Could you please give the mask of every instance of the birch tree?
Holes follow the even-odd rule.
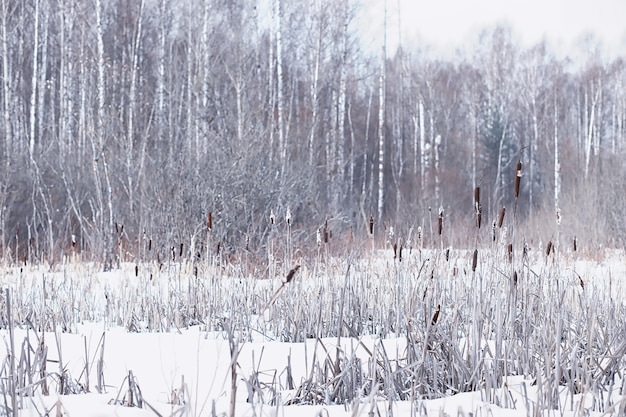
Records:
[[[384,179],[385,161],[385,117],[386,71],[387,47],[386,41],[387,19],[387,6],[385,1],[384,7],[383,28],[383,39],[378,90],[379,94],[378,130],[378,188],[377,211],[379,220],[383,218],[385,199],[385,183]]]

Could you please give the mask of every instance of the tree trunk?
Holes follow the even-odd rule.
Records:
[[[385,151],[385,110],[386,78],[386,18],[387,13],[386,0],[385,0],[384,21],[384,30],[382,52],[381,72],[379,78],[379,103],[378,138],[378,148],[379,153],[378,158],[378,198],[377,211],[379,221],[382,220],[384,212],[385,190],[384,173]]]

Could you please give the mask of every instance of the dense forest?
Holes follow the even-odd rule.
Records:
[[[600,45],[589,42],[582,62],[558,58],[545,43],[522,49],[507,26],[485,28],[473,47],[451,60],[402,46],[390,51],[381,38],[379,53],[363,50],[354,24],[359,5],[355,0],[271,1],[265,11],[253,0],[58,0],[0,0],[0,254],[6,262],[57,262],[72,251],[97,262],[206,253],[208,237],[225,251],[263,251],[274,229],[289,230],[291,240],[301,247],[315,246],[316,231],[325,224],[338,242],[366,235],[370,216],[379,230],[393,226],[398,234],[429,225],[444,211],[448,243],[460,245],[474,227],[474,189],[480,186],[483,221],[487,230],[502,207],[516,207],[516,221],[530,240],[561,238],[561,244],[576,237],[590,245],[624,245],[626,209],[626,65],[622,57],[604,58]],[[523,167],[520,197],[514,202],[513,187],[518,160]]]

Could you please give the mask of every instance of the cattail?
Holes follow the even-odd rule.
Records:
[[[291,225],[292,216],[291,211],[289,206],[287,207],[286,216],[286,221],[288,225]]]
[[[573,239],[573,251],[576,252],[577,250],[577,239],[575,236]]]
[[[472,272],[475,272],[477,265],[477,263],[478,249],[475,249],[473,253],[472,262]]]
[[[184,244],[182,243],[180,243],[179,256],[180,257],[184,256],[183,255],[183,250]]]
[[[402,260],[402,254],[403,246],[404,245],[400,244],[398,250],[398,259],[400,263]]]
[[[553,245],[551,241],[549,241],[546,247],[546,256],[549,256],[553,248]]]
[[[443,216],[444,212],[443,207],[440,207],[439,209],[438,222],[438,234],[441,235],[442,235],[443,227]]]
[[[211,231],[212,229],[212,213],[210,210],[207,215],[207,230]]]
[[[449,262],[450,248],[447,248],[445,254],[446,263],[447,262]]]
[[[285,282],[285,283],[289,283],[293,278],[295,274],[298,270],[300,267],[300,265],[295,265],[294,268],[289,271],[286,277]]]
[[[374,221],[373,216],[370,216],[369,221],[369,234],[372,235],[373,235],[374,225]]]
[[[514,287],[517,287],[518,279],[518,275],[516,271],[514,271],[513,277],[513,281]]]
[[[474,194],[474,199],[475,207],[479,207],[478,206],[480,203],[480,187],[475,187]]]
[[[498,228],[502,228],[503,223],[505,215],[505,211],[506,211],[505,207],[503,206],[500,212],[498,220]]]
[[[433,326],[437,323],[438,319],[441,309],[440,303],[437,307],[437,309],[434,314],[431,321],[431,326]]]
[[[513,247],[512,243],[509,243],[507,246],[507,250],[509,262],[512,262],[513,256]]]
[[[398,258],[397,257],[397,251],[398,247],[397,243],[394,243],[393,245],[394,259]]]
[[[522,172],[522,165],[521,160],[517,162],[516,171],[515,187],[514,191],[515,197],[517,199],[519,195],[520,187]]]
[[[139,270],[138,265],[135,265],[135,274],[136,278],[138,276],[138,272]]]
[[[152,241],[153,240],[149,239],[148,246],[148,251],[151,251],[152,247]]]
[[[323,242],[326,244],[328,244],[329,240],[329,235],[328,222],[326,219],[324,224],[323,231]]]

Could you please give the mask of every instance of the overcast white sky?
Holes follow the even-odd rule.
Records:
[[[391,52],[397,45],[398,27],[402,29],[402,42],[409,46],[432,46],[432,52],[451,56],[457,48],[465,48],[475,45],[480,29],[500,23],[507,23],[512,27],[514,36],[526,47],[539,42],[544,36],[558,55],[572,54],[584,35],[591,33],[604,45],[606,54],[626,54],[626,0],[387,0],[388,44]],[[363,5],[361,13],[356,22],[363,34],[366,47],[379,51],[382,44],[382,25],[385,0],[361,0]],[[398,23],[398,7],[400,11],[400,27]]]

